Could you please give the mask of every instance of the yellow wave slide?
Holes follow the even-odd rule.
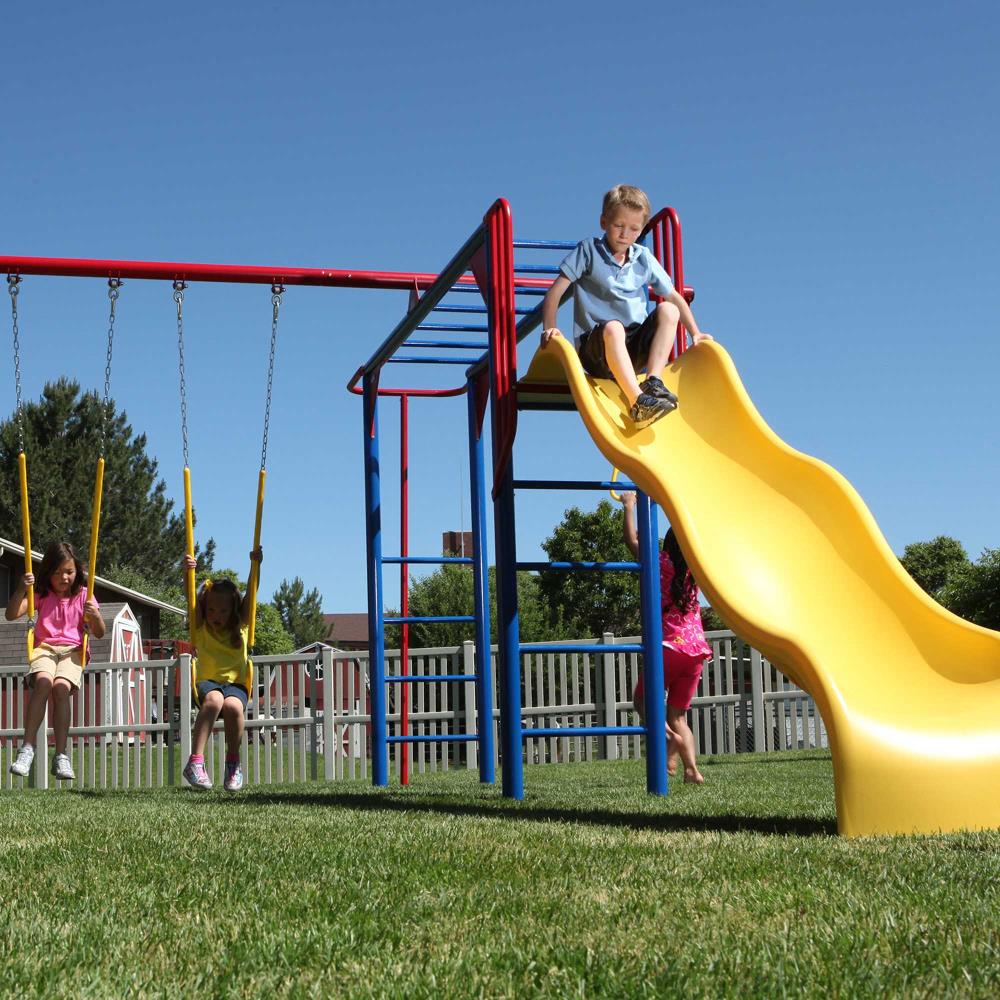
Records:
[[[933,601],[913,582],[887,544],[869,510],[852,486],[833,468],[788,446],[768,427],[752,403],[727,352],[717,343],[704,343],[688,351],[664,372],[664,382],[680,397],[680,409],[642,430],[630,426],[624,397],[614,382],[589,378],[583,371],[571,342],[558,337],[539,352],[522,384],[567,382],[586,427],[603,455],[660,504],[674,527],[691,568],[708,599],[728,625],[813,696],[827,727],[833,758],[839,831],[848,836],[1000,828],[1000,634],[963,621]]]

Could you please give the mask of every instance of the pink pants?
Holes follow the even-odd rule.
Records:
[[[664,681],[667,696],[667,705],[685,712],[689,709],[702,673],[705,656],[703,654],[691,655],[680,652],[665,645],[663,649]],[[644,680],[641,673],[633,694],[633,701],[638,702],[642,699],[644,690]]]

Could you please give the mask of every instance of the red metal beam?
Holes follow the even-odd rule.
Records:
[[[175,262],[159,262],[37,257],[0,256],[0,272],[9,274],[169,280],[321,286],[411,290],[430,286],[439,277],[434,273],[276,267]],[[521,287],[547,288],[552,279],[520,277],[516,282]],[[458,278],[459,284],[475,286],[475,278],[469,274]]]

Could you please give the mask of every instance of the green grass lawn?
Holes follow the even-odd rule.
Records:
[[[409,789],[374,790],[365,783],[310,784],[246,791],[237,796],[178,789],[139,792],[4,793],[0,798],[3,928],[0,932],[0,996],[551,997],[584,996],[1000,996],[1000,833],[848,841],[835,836],[831,763],[825,752],[708,759],[704,788],[676,785],[665,800],[645,796],[642,763],[602,763],[528,768],[526,802],[510,804],[467,772],[417,777]]]

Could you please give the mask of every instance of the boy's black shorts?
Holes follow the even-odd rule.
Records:
[[[590,375],[597,378],[612,379],[613,375],[607,365],[603,333],[608,321],[597,324],[580,338],[578,349],[583,368]],[[633,323],[626,326],[626,347],[635,371],[638,372],[645,368],[648,355],[654,337],[656,326],[654,310],[643,323]]]

